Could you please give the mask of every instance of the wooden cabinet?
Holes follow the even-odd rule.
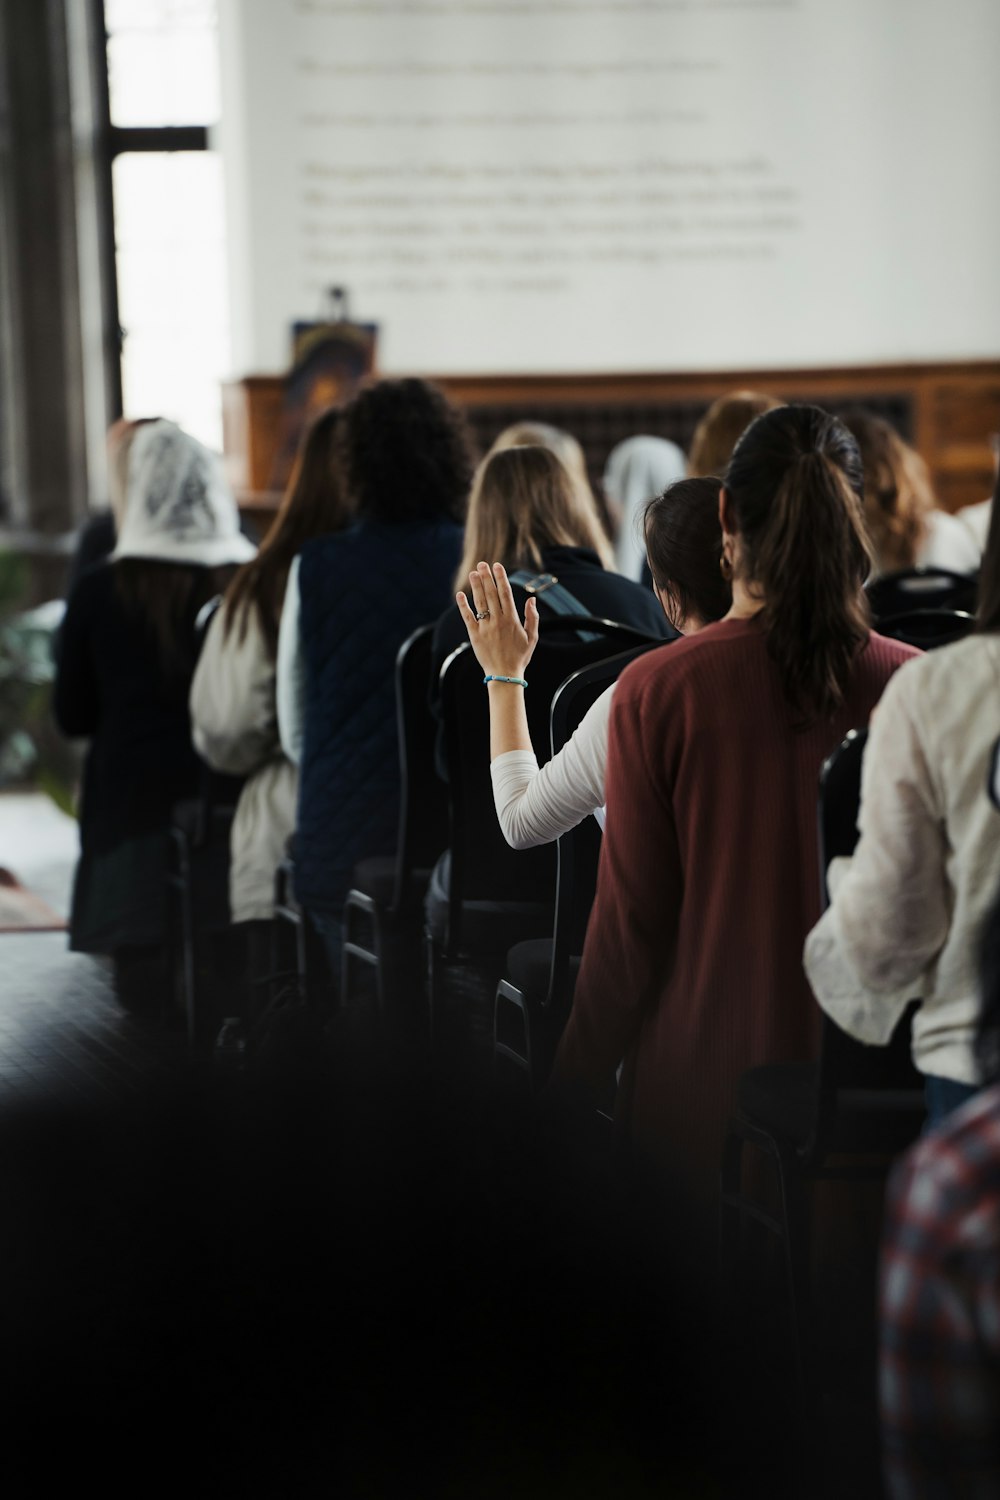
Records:
[[[514,421],[533,418],[566,428],[582,442],[593,479],[599,481],[608,452],[622,439],[640,432],[666,436],[688,448],[696,423],[709,403],[724,392],[746,387],[771,392],[787,400],[814,401],[836,412],[860,403],[892,421],[929,462],[940,506],[952,510],[986,498],[992,491],[995,469],[990,437],[1000,431],[1000,365],[1000,361],[937,365],[900,365],[830,370],[747,371],[691,374],[430,376],[466,411],[481,449],[485,450],[500,431]],[[275,467],[281,441],[284,387],[282,376],[250,376],[224,386],[224,437],[228,471],[243,508],[252,512],[273,511],[285,478]]]

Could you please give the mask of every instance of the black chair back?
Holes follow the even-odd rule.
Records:
[[[976,623],[975,615],[961,610],[936,608],[932,609],[917,609],[879,621],[877,628],[879,634],[926,651],[941,647],[964,638],[974,630]]]
[[[557,1008],[568,996],[571,957],[581,954],[595,894],[602,836],[596,821],[588,817],[557,840],[557,874],[555,923],[549,995],[550,1004]],[[661,643],[645,643],[574,672],[558,689],[551,708],[551,748],[553,756],[568,742],[597,698],[614,683],[629,663]]]
[[[412,876],[415,871],[430,871],[445,848],[448,840],[448,790],[436,772],[435,759],[437,724],[430,708],[427,689],[431,668],[434,625],[421,626],[401,646],[396,659],[396,696],[401,796],[393,911],[400,912],[413,895]]]
[[[551,845],[527,851],[515,851],[506,843],[496,817],[490,773],[489,708],[482,670],[467,642],[450,655],[441,668],[441,698],[448,777],[450,870],[449,929],[453,946],[460,938],[463,900],[519,904],[553,902],[556,881],[556,853]],[[630,627],[590,617],[547,617],[540,625],[540,638],[529,669],[529,685],[525,700],[531,737],[540,761],[548,760],[551,705],[559,687],[572,673],[631,648],[659,644]],[[579,640],[581,626],[596,639]]]
[[[910,1048],[910,1010],[902,1016],[888,1047],[867,1046],[855,1040],[824,1015],[820,1051],[820,1090],[818,1131],[827,1123],[836,1107],[837,1090],[916,1091],[922,1087],[922,1080],[913,1063]],[[851,731],[823,765],[820,776],[819,819],[820,884],[824,907],[830,903],[826,875],[832,859],[851,856],[858,839],[857,821],[860,802],[862,762],[869,731]]]
[[[865,588],[877,629],[881,630],[880,622],[915,610],[944,609],[975,613],[978,585],[978,575],[959,574],[945,568],[909,568],[871,580]]]

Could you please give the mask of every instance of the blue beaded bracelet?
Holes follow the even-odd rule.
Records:
[[[525,688],[529,685],[526,680],[522,678],[489,674],[483,677],[484,685],[492,681],[503,682],[519,685]]]

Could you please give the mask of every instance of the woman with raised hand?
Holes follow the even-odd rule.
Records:
[[[753,1065],[815,1057],[820,1019],[801,966],[802,942],[819,913],[816,799],[821,764],[850,728],[864,725],[893,671],[914,652],[871,633],[863,587],[870,562],[862,515],[862,475],[857,445],[843,426],[819,408],[789,405],[754,420],[736,446],[720,496],[724,570],[732,579],[733,603],[724,620],[630,665],[615,686],[609,734],[607,818],[596,897],[570,1017],[553,1070],[556,1089],[593,1098],[626,1059],[617,1104],[617,1121],[634,1149],[680,1171],[705,1204],[713,1202],[724,1133],[740,1075]]]
[[[521,850],[552,841],[593,813],[602,824],[609,721],[613,687],[606,689],[587,712],[570,741],[540,769],[532,747],[522,689],[516,679],[524,679],[538,636],[538,606],[533,597],[526,602],[523,625],[505,569],[482,562],[469,578],[474,608],[463,591],[456,598],[475,654],[486,675],[515,679],[514,683],[490,682],[491,770],[497,813],[507,843]],[[645,506],[644,527],[646,549],[658,600],[669,625],[682,635],[691,635],[723,616],[731,603],[731,589],[721,572],[722,539],[718,513],[717,480],[679,480]]]
[[[293,559],[310,538],[335,534],[347,524],[349,515],[336,457],[341,414],[334,408],[320,414],[307,429],[282,503],[256,557],[237,573],[210,625],[191,688],[191,713],[195,747],[215,770],[247,778],[241,791],[231,834],[230,898],[231,916],[259,946],[270,931],[249,924],[268,924],[273,917],[275,874],[295,825],[298,770],[283,753],[278,732],[276,697],[276,666],[278,633],[288,575]],[[266,961],[250,954],[251,973]]]
[[[154,420],[132,429],[127,454],[124,508],[112,557],[82,574],[71,592],[59,639],[53,710],[65,734],[89,737],[81,801],[81,857],[76,871],[70,926],[71,948],[113,956],[118,996],[131,1009],[157,1009],[165,1002],[165,881],[171,812],[176,801],[198,795],[203,769],[192,745],[188,698],[198,651],[196,622],[202,607],[226,587],[235,566],[248,560],[256,549],[240,534],[238,512],[216,456],[169,421]]]

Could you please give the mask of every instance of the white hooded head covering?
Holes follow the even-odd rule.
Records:
[[[659,437],[640,435],[624,440],[613,449],[606,462],[603,478],[605,493],[618,510],[620,517],[615,545],[616,565],[619,572],[635,581],[640,579],[646,553],[641,531],[642,508],[670,484],[684,477],[686,470],[686,457],[677,444]]]
[[[238,509],[223,475],[220,458],[170,421],[158,420],[139,425],[129,451],[124,514],[113,559],[142,558],[213,567],[247,561],[256,554],[254,545],[240,533]]]

